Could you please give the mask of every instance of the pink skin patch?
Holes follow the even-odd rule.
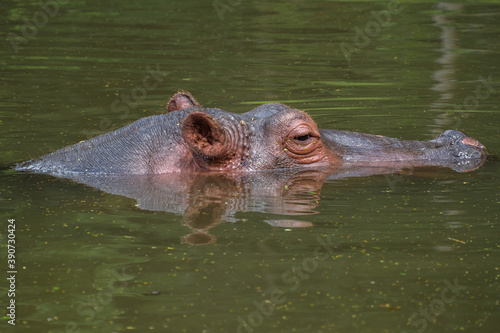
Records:
[[[474,146],[480,148],[484,148],[484,147],[479,141],[475,139],[470,137],[465,137],[467,138],[462,139],[461,143],[467,145]]]

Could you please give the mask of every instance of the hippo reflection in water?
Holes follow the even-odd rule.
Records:
[[[313,120],[305,113],[277,103],[264,104],[249,112],[239,115],[216,109],[202,108],[189,93],[183,91],[174,95],[167,105],[169,113],[141,119],[120,129],[62,149],[33,160],[16,165],[16,170],[51,174],[95,187],[107,192],[134,198],[142,209],[173,212],[183,215],[185,223],[196,231],[185,238],[189,243],[206,243],[215,240],[206,231],[221,220],[234,221],[237,211],[254,211],[290,215],[314,214],[324,180],[392,173],[419,167],[447,167],[459,172],[471,171],[481,166],[487,157],[486,148],[476,140],[459,131],[449,130],[430,141],[410,141],[346,131],[318,129]],[[311,223],[292,220],[267,220],[270,225],[288,227],[305,227]]]
[[[315,210],[318,205],[321,188],[328,174],[323,172],[310,170],[293,172],[277,171],[267,171],[243,174],[204,173],[192,174],[181,173],[146,175],[107,176],[101,175],[73,175],[70,179],[99,189],[106,192],[135,199],[139,208],[150,211],[169,212],[182,215],[184,224],[191,229],[191,233],[183,240],[192,244],[203,244],[215,242],[215,238],[208,230],[222,222],[236,222],[247,219],[248,212],[266,213],[264,221],[275,227],[294,228],[311,227],[311,222],[294,219],[298,216],[317,214]],[[240,212],[246,212],[243,216]]]

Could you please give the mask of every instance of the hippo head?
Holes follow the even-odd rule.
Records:
[[[250,112],[240,115],[229,113],[219,109],[203,109],[196,107],[185,109],[188,113],[182,120],[181,131],[183,139],[191,151],[195,163],[201,170],[242,170],[249,171],[279,169],[288,169],[296,167],[331,168],[339,157],[324,145],[319,131],[315,123],[310,116],[303,112],[278,103],[267,103]],[[188,105],[187,101],[178,101],[178,105]]]
[[[188,92],[179,92],[170,100],[169,111],[186,111],[186,116],[182,118],[181,130],[183,139],[191,151],[194,163],[198,169],[215,171],[228,170],[248,171],[303,168],[326,169],[337,172],[340,168],[376,168],[381,172],[392,172],[406,167],[433,166],[448,167],[460,172],[471,171],[483,164],[487,154],[486,148],[476,140],[459,131],[447,131],[434,140],[424,141],[402,140],[375,135],[335,130],[319,130],[311,117],[304,112],[279,103],[269,103],[262,105],[251,111],[240,115],[217,109],[203,109]],[[455,137],[460,139],[460,144],[453,144]]]

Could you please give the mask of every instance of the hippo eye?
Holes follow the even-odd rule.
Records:
[[[309,164],[317,162],[325,157],[325,150],[322,143],[320,133],[312,119],[305,114],[301,114],[301,117],[288,121],[289,132],[283,136],[283,150],[290,159],[286,160],[293,164]]]
[[[294,138],[294,140],[301,141],[305,141],[309,140],[311,136],[309,134],[305,134],[307,135],[298,136]]]

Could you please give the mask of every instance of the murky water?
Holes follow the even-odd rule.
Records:
[[[258,175],[251,179],[233,179],[227,176],[158,180],[153,188],[140,183],[117,187],[109,178],[93,187],[44,175],[21,174],[8,169],[2,170],[2,266],[7,276],[8,219],[16,219],[16,328],[3,317],[1,332],[420,332],[497,332],[499,325],[499,163],[492,161],[472,173],[457,173],[450,170],[411,170],[398,174],[336,179],[307,175],[280,177]],[[2,131],[0,165],[8,166],[122,126],[142,117],[162,113],[165,101],[178,89],[188,89],[203,105],[243,113],[264,102],[277,101],[308,111],[321,128],[337,128],[425,141],[450,128],[461,129],[482,142],[492,154],[499,155],[500,2],[451,3],[343,2],[223,1],[134,2],[47,1],[44,6],[37,2],[1,1],[2,27],[0,111]],[[9,285],[6,279],[0,285],[5,315]]]

